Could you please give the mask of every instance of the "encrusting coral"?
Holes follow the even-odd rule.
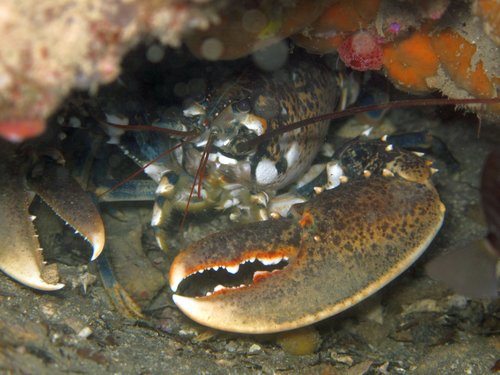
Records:
[[[424,93],[431,90],[426,81],[427,78],[436,75],[439,65],[439,58],[432,47],[431,38],[426,33],[418,32],[414,32],[409,37],[397,42],[386,44],[383,49],[383,65],[388,75],[398,88],[418,93]]]
[[[404,2],[374,1],[368,10],[361,8],[366,4],[362,1],[341,1],[336,2],[308,29],[299,35],[293,37],[294,41],[311,52],[318,53],[325,53],[337,50],[340,58],[348,66],[356,70],[381,70],[399,89],[416,94],[423,94],[437,90],[452,98],[493,98],[498,97],[500,77],[500,51],[497,38],[500,28],[500,1],[479,0],[474,3],[463,1],[453,3],[448,0],[415,2],[411,1]],[[488,107],[491,116],[499,116],[499,106],[492,105]],[[480,17],[475,17],[472,13],[472,8]]]
[[[473,11],[481,18],[483,26],[484,32],[498,45],[500,45],[500,0],[478,0],[474,2]]]
[[[125,53],[147,35],[155,36],[161,43],[175,47],[184,42],[196,57],[210,60],[237,59],[289,37],[298,45],[313,53],[323,54],[337,51],[341,60],[354,70],[380,70],[399,88],[414,93],[424,93],[437,90],[451,98],[497,98],[500,82],[500,34],[500,0],[361,0],[275,1],[269,0],[234,2],[220,2],[216,1],[194,2],[180,0],[163,2],[83,0],[56,0],[33,5],[32,0],[4,0],[0,5],[0,30],[3,48],[0,52],[0,136],[13,141],[19,141],[40,134],[45,128],[45,121],[72,88],[94,90],[101,84],[115,79],[120,74],[120,62]],[[500,110],[490,105],[490,114],[499,117]]]

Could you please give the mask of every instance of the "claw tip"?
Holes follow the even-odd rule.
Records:
[[[99,237],[91,241],[93,245],[93,251],[91,259],[91,261],[93,261],[99,257],[99,256],[102,252],[104,245],[104,238],[101,237],[103,236],[99,236]]]

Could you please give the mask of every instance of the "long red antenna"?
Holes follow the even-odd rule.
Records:
[[[122,129],[126,131],[144,131],[159,132],[164,133],[175,136],[185,137],[196,136],[200,134],[197,130],[184,131],[154,126],[144,125],[127,125],[115,124],[100,120],[98,121],[102,125]]]
[[[181,231],[183,227],[187,216],[189,207],[193,194],[196,185],[198,185],[198,198],[201,198],[202,179],[208,162],[211,147],[214,141],[214,137],[213,133],[209,133],[208,139],[202,154],[198,167],[190,192],[184,211],[183,217],[180,226]]]
[[[287,132],[322,121],[329,120],[333,120],[371,111],[386,109],[393,109],[426,106],[460,105],[475,104],[493,104],[500,103],[500,98],[476,99],[462,99],[429,98],[425,99],[414,99],[395,101],[386,103],[363,106],[359,107],[349,108],[339,112],[334,112],[312,117],[292,123],[270,131],[247,142],[240,144],[238,148],[238,152],[244,152],[249,150],[262,142]]]
[[[192,140],[198,136],[198,132],[197,134],[191,136],[171,148],[164,151],[157,156],[153,159],[149,161],[143,166],[137,170],[115,185],[108,189],[102,193],[101,193],[96,196],[100,197],[110,192],[115,190],[127,182],[133,179],[141,173],[148,167],[155,162],[172,152],[188,143]]]

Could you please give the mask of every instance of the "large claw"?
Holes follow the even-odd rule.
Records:
[[[225,277],[245,267],[242,263],[262,258],[262,264],[287,263],[281,270],[278,266],[269,266],[267,271],[252,270],[253,281],[227,288],[219,285],[206,296],[189,296],[174,294],[174,301],[181,310],[197,322],[220,330],[248,333],[267,333],[292,329],[307,325],[336,314],[359,302],[384,286],[408,268],[425,250],[441,226],[445,210],[435,189],[429,184],[410,182],[400,178],[373,177],[365,180],[354,181],[322,194],[299,207],[302,215],[299,221],[290,219],[255,223],[248,226],[215,234],[193,244],[173,261],[170,273],[170,286],[175,291],[181,290],[189,280],[208,275],[220,282],[219,277]],[[225,268],[223,276],[216,275],[215,269]]]
[[[48,291],[56,290],[62,288],[65,284],[57,283],[50,283],[44,280],[43,274],[44,266],[40,245],[28,209],[31,200],[30,194],[26,188],[26,178],[23,172],[16,171],[11,167],[2,166],[0,169],[4,178],[0,184],[0,269],[7,274],[18,281],[32,288]],[[54,164],[47,167],[39,177],[29,179],[29,186],[64,220],[79,231],[93,246],[92,260],[99,256],[104,246],[104,226],[98,210],[90,198],[70,176],[68,172],[60,166]]]

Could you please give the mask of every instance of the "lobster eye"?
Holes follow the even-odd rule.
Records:
[[[248,113],[251,109],[250,99],[244,99],[240,101],[239,101],[234,104],[233,105],[233,109],[241,113]]]

